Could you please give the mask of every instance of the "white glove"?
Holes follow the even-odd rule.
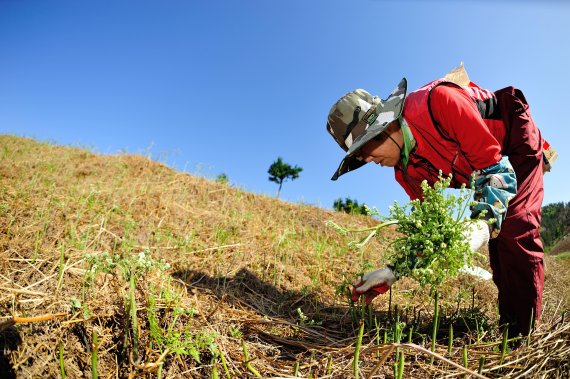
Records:
[[[484,280],[488,280],[492,279],[492,274],[484,269],[478,266],[470,267],[467,264],[460,269],[460,272],[466,274],[480,278]]]
[[[466,239],[470,246],[471,251],[477,251],[484,245],[488,243],[490,237],[489,230],[489,225],[485,222],[481,220],[477,220],[477,221],[471,224],[469,231],[465,235]],[[460,270],[460,272],[481,278],[481,279],[488,280],[492,278],[492,274],[485,270],[479,267],[475,266],[471,267],[466,263]]]
[[[361,277],[357,283],[354,283],[355,288],[353,289],[352,296],[352,301],[358,301],[360,295],[366,294],[365,295],[367,305],[378,295],[386,292],[397,279],[393,271],[388,267],[383,267],[383,268],[370,272]]]
[[[489,230],[489,226],[486,222],[478,219],[475,223],[471,223],[469,231],[465,234],[467,241],[470,245],[471,251],[478,251],[481,247],[489,242],[490,235]]]

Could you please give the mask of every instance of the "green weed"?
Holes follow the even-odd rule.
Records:
[[[243,333],[239,328],[231,326],[229,329],[229,334],[231,337],[240,339],[243,338]]]

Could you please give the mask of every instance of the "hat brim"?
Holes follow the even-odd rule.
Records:
[[[357,137],[350,147],[331,179],[336,180],[345,173],[356,170],[366,164],[367,162],[358,159],[355,154],[367,143],[385,130],[391,122],[397,119],[401,116],[407,89],[407,81],[404,77],[392,92],[388,98],[379,105],[380,111],[377,118],[374,123],[367,127],[365,131]]]
[[[353,171],[361,167],[367,163],[365,160],[360,160],[354,155],[350,156],[346,156],[341,162],[339,166],[332,177],[331,180],[335,181],[342,175],[348,172]]]

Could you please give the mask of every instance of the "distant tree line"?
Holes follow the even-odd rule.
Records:
[[[359,204],[357,200],[354,200],[348,197],[344,199],[340,198],[334,201],[333,206],[334,211],[343,212],[350,214],[357,214],[368,215],[367,208],[365,204]]]
[[[542,209],[542,217],[541,230],[540,234],[546,250],[549,250],[555,243],[566,235],[570,230],[570,203],[559,202],[546,205]]]

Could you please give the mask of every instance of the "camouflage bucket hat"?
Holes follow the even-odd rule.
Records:
[[[346,153],[338,168],[330,180],[336,180],[342,175],[348,172],[353,171],[364,165],[365,161],[359,159],[356,154],[365,144],[384,131],[391,122],[400,117],[402,111],[407,88],[407,82],[404,77],[385,101],[362,89],[358,89],[345,95],[336,102],[331,109],[328,116],[327,129],[334,139]]]

